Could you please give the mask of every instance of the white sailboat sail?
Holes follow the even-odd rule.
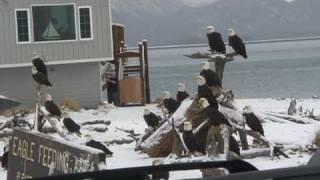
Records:
[[[54,39],[60,39],[61,37],[61,36],[53,25],[52,22],[53,21],[50,21],[47,28],[45,30],[42,34],[41,36],[42,38],[47,40]]]

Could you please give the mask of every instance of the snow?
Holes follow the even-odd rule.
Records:
[[[145,154],[140,152],[134,151],[135,146],[135,142],[120,145],[116,144],[107,144],[115,140],[134,140],[128,134],[120,129],[132,130],[136,133],[143,134],[147,127],[143,119],[143,109],[147,108],[159,115],[162,115],[160,110],[154,105],[148,105],[145,107],[115,107],[109,106],[97,109],[83,110],[79,112],[69,112],[69,116],[78,123],[98,120],[111,121],[106,132],[97,132],[93,131],[93,127],[104,127],[107,125],[82,126],[82,135],[89,134],[96,140],[106,143],[110,150],[114,152],[113,156],[106,159],[108,169],[112,169],[130,167],[143,166],[152,165],[153,160],[167,161],[171,159],[157,158],[150,158]],[[265,121],[264,126],[266,138],[274,143],[281,143],[287,145],[296,145],[304,148],[307,144],[311,144],[315,133],[320,128],[320,122],[311,120],[312,124],[298,124],[286,122],[281,124],[269,121]],[[288,151],[290,159],[283,158],[279,159],[276,158],[272,160],[268,157],[262,157],[246,160],[254,165],[259,169],[270,169],[304,165],[309,161],[311,154],[304,152],[292,154]],[[278,113],[286,113],[288,107],[291,99],[243,99],[241,100],[236,100],[236,106],[240,109],[247,105],[251,105],[256,113],[261,113],[267,112]],[[320,109],[317,109],[320,103],[320,99],[297,99],[297,107],[301,106],[305,109],[309,109],[314,108],[316,115],[320,114]],[[171,172],[171,179],[193,178],[197,178],[201,176],[200,170],[194,171]],[[74,135],[69,135],[72,143],[84,144],[84,138],[80,138]],[[6,179],[6,171],[0,168],[0,179]],[[4,140],[0,139],[0,153],[2,152],[4,144]],[[0,123],[5,122],[9,118],[0,116]],[[32,114],[26,117],[32,121],[35,116]],[[182,111],[176,115],[179,119],[184,112]],[[52,136],[61,138],[58,134],[53,134]],[[249,143],[253,140],[249,138]],[[189,102],[184,105],[188,106]]]

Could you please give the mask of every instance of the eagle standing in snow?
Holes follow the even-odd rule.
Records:
[[[198,99],[203,98],[207,99],[211,107],[215,108],[217,111],[218,107],[218,103],[215,96],[213,94],[211,89],[206,85],[206,81],[204,77],[202,76],[196,76],[196,78],[195,79],[198,86]]]
[[[43,60],[39,57],[39,55],[35,53],[35,56],[32,61],[32,64],[36,67],[37,71],[43,74],[47,77],[48,77],[48,74],[46,65],[45,65]]]
[[[186,91],[186,88],[184,84],[182,83],[178,83],[177,88],[177,92],[176,97],[178,106],[180,106],[180,105],[184,100],[190,96]]]
[[[168,112],[168,114],[172,114],[177,110],[178,106],[178,105],[177,101],[172,98],[170,92],[166,91],[165,90],[162,94],[163,100],[163,104],[165,108]]]
[[[85,145],[93,148],[98,149],[102,151],[107,155],[112,156],[113,154],[113,152],[109,150],[106,146],[101,143],[101,142],[93,140],[91,136],[89,135],[85,135],[86,141]]]
[[[63,119],[63,123],[66,128],[70,133],[74,133],[78,135],[80,138],[81,134],[80,130],[81,126],[74,122],[76,121],[72,120],[70,117],[66,117]]]
[[[201,69],[200,75],[204,77],[206,81],[206,84],[210,87],[214,87],[221,88],[222,86],[221,87],[221,82],[219,78],[217,73],[211,69],[210,70],[210,66],[208,62],[206,60],[204,63],[203,61],[202,71]]]
[[[152,127],[155,130],[159,124],[159,123],[161,120],[161,118],[148,110],[149,109],[144,109],[144,114],[143,116],[145,121],[148,126],[148,127]]]
[[[8,167],[8,161],[9,151],[8,146],[5,146],[3,149],[2,159],[1,160],[1,164],[2,168],[7,169]]]
[[[264,130],[262,125],[260,121],[255,114],[254,114],[252,109],[251,106],[245,106],[243,109],[243,114],[245,118],[245,120],[250,129],[261,134],[263,137],[264,135]]]
[[[226,125],[230,127],[232,127],[232,126],[228,120],[225,117],[222,113],[215,108],[210,106],[208,100],[205,98],[201,98],[199,101],[199,103],[201,107],[205,113],[209,120],[209,123],[214,126]]]
[[[46,110],[50,113],[51,117],[52,116],[58,117],[57,118],[60,122],[60,119],[62,115],[61,111],[57,105],[53,102],[51,95],[47,94],[46,95],[44,105]]]
[[[52,83],[49,81],[47,76],[41,72],[38,71],[36,67],[36,66],[33,65],[32,68],[32,76],[35,81],[40,85],[44,85],[50,87],[52,87]]]
[[[225,54],[226,52],[226,48],[224,42],[220,33],[215,31],[215,27],[213,26],[208,26],[207,29],[208,30],[207,35],[208,40],[211,51],[214,53],[217,52],[215,53]]]
[[[186,121],[185,123],[184,121],[183,128],[183,132],[182,136],[185,143],[185,144],[190,152],[191,153],[197,152],[197,151],[199,152],[200,150],[196,137],[193,133],[192,129],[192,125],[191,122]]]
[[[247,59],[247,54],[245,45],[240,37],[237,35],[236,34],[234,30],[230,28],[229,31],[229,45],[233,48],[236,53],[241,55],[243,58]]]

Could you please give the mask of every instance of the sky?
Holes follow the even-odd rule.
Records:
[[[213,2],[218,1],[220,0],[181,0],[183,1],[187,4],[194,7],[203,6],[204,6]],[[297,0],[285,0],[283,1],[292,2]]]
[[[183,1],[191,6],[195,6],[194,7],[206,5],[216,1],[219,1],[217,0],[181,0]]]

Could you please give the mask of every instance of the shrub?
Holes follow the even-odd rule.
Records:
[[[77,112],[81,110],[81,106],[79,102],[78,101],[73,99],[69,97],[65,97],[63,100],[62,106],[65,108],[69,109],[73,111],[76,111]]]
[[[315,135],[313,139],[312,143],[318,146],[319,148],[320,146],[320,129],[317,129],[315,133]]]

